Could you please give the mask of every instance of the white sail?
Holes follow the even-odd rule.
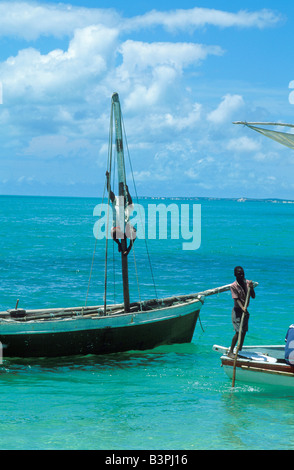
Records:
[[[290,124],[276,123],[266,123],[260,122],[258,123],[237,121],[233,124],[242,124],[276,141],[281,144],[293,149],[294,149],[294,134],[267,129],[259,127],[261,125],[266,125],[290,127],[294,127],[294,125]]]

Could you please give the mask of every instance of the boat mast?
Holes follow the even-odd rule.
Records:
[[[127,203],[126,198],[127,191],[126,190],[126,182],[125,167],[123,146],[120,103],[118,94],[114,93],[112,96],[112,104],[114,115],[116,138],[117,158],[118,178],[119,198],[120,204],[122,200],[124,204],[120,206],[124,212]],[[123,254],[127,251],[127,241],[125,236],[121,241],[122,250],[121,251],[122,272],[123,284],[124,308],[125,312],[129,312],[130,310],[129,288],[128,273],[128,256]],[[122,217],[123,221],[123,227],[120,228],[125,235],[125,217]]]

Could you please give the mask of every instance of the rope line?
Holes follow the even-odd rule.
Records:
[[[143,226],[143,222],[139,204],[139,200],[130,156],[122,113],[121,114],[122,125],[130,169],[135,193],[135,197],[139,208],[139,214],[144,235],[145,246],[154,289],[156,298],[158,298],[152,266],[145,233],[145,226]],[[115,160],[113,157],[113,146],[114,118],[113,101],[111,104],[110,121],[107,164],[107,170],[109,174],[109,181],[111,181],[111,177],[113,177],[113,188],[115,181]],[[108,270],[108,241],[109,221],[110,191],[108,191],[107,214],[107,223],[105,249],[105,256],[104,265],[105,269],[104,276],[104,315],[106,315],[107,294]],[[86,297],[85,306],[87,306],[89,291],[92,277],[98,237],[96,235],[91,265]],[[133,252],[135,272],[136,276],[139,299],[141,306],[141,299],[140,286],[137,266],[134,243],[132,247]],[[114,304],[116,295],[115,287],[116,285],[114,248],[116,244],[113,244],[113,286]],[[103,195],[101,205],[101,213],[104,202],[106,187],[107,189],[107,178],[104,185]],[[124,185],[125,196],[125,198],[127,193],[126,189],[126,185]]]
[[[147,242],[145,234],[145,227],[143,226],[142,215],[140,210],[139,208],[139,212],[141,223],[141,224],[144,234],[145,247],[146,249],[148,260],[150,270],[154,289],[155,293],[155,296],[158,300],[158,298],[155,281],[153,271],[152,265]],[[122,115],[122,124],[124,133],[127,152],[129,164],[130,166],[133,183],[134,187],[136,200],[139,207],[139,202],[137,190],[135,182],[133,170],[131,161],[130,156],[127,140],[126,134],[123,117]]]
[[[105,263],[104,286],[104,315],[106,315],[107,293],[107,273],[108,251],[108,243],[109,221],[109,211],[110,195],[110,191],[108,191],[107,215],[107,227],[106,231],[105,254]],[[110,123],[109,139],[108,154],[108,159],[107,170],[109,173],[109,180],[110,180],[112,172],[112,158],[113,136],[113,104],[111,104]]]

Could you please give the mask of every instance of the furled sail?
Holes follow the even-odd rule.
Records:
[[[294,134],[289,133],[285,132],[281,132],[274,130],[267,129],[259,127],[261,125],[282,126],[294,128],[294,125],[290,124],[274,123],[257,123],[237,121],[233,124],[242,124],[278,142],[279,143],[288,147],[294,149]]]

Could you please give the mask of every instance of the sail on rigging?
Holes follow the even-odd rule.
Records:
[[[294,125],[290,124],[279,123],[265,122],[249,122],[237,121],[232,124],[241,124],[246,126],[254,130],[279,143],[292,149],[294,149],[294,134],[287,132],[282,132],[270,129],[267,129],[259,126],[263,125],[264,126],[280,126],[294,128]]]

